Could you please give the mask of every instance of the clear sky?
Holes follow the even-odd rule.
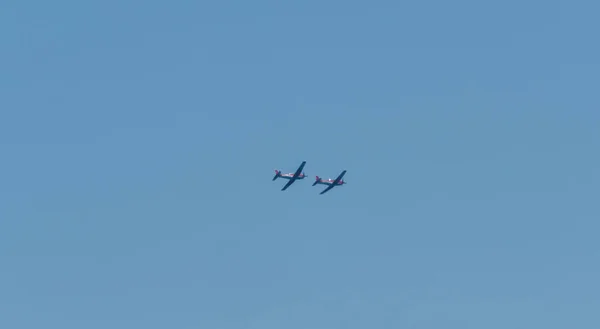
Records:
[[[0,5],[0,310],[0,327],[13,329],[200,328],[239,329],[347,329],[378,328],[449,329],[564,328],[595,329],[600,328],[600,202],[600,103],[599,99],[600,53],[598,1],[375,1],[150,1],[6,1]],[[284,180],[271,181],[276,168],[292,173],[304,159],[308,178],[281,192]],[[311,187],[315,175],[334,178],[345,168],[347,185],[318,196],[323,186]]]

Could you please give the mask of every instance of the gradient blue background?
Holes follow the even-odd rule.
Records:
[[[96,329],[115,328],[329,329],[388,328],[454,329],[561,328],[596,329],[600,327],[600,245],[598,241],[600,165],[599,100],[600,51],[597,1],[328,1],[6,1],[0,5],[0,174],[0,328]],[[284,181],[271,182],[274,168],[292,173],[303,159],[310,177],[281,192]],[[334,178],[344,168],[348,184],[319,197],[322,186],[310,187],[315,175]]]

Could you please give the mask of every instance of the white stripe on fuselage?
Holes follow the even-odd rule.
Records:
[[[294,175],[295,174],[280,174],[280,176],[279,177],[287,179],[292,179]],[[301,179],[305,178],[305,176],[300,175],[295,179]]]
[[[333,181],[334,183],[333,179],[332,181],[317,181],[317,184],[327,185],[330,186],[328,185],[333,185]],[[341,185],[342,183],[343,182],[339,182],[335,185]]]

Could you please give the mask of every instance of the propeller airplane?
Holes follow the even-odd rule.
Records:
[[[344,174],[345,176],[346,170],[345,170],[341,172],[341,173],[335,180],[329,179],[324,180],[318,176],[316,176],[316,181],[311,185],[314,186],[318,184],[327,185],[327,188],[326,188],[321,192],[318,194],[323,194],[327,192],[333,188],[337,186],[341,186],[348,183],[346,183],[343,179]]]
[[[303,173],[303,169],[307,161],[303,161],[298,168],[295,173],[283,173],[279,170],[275,169],[275,175],[272,180],[274,181],[278,178],[281,178],[289,180],[288,181],[280,191],[284,191],[290,186],[297,180],[300,179],[304,179],[306,176],[304,172]]]

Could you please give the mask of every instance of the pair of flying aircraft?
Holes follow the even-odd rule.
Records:
[[[306,161],[303,161],[297,170],[293,173],[283,173],[279,170],[275,170],[275,175],[272,180],[274,181],[278,178],[288,179],[288,181],[282,189],[283,192],[290,186],[298,179],[304,179],[306,176],[303,171]],[[316,181],[311,185],[314,186],[318,184],[327,185],[327,187],[319,194],[324,194],[336,186],[341,186],[347,183],[342,179],[346,172],[346,170],[343,170],[336,179],[327,179],[325,180],[316,175]]]

